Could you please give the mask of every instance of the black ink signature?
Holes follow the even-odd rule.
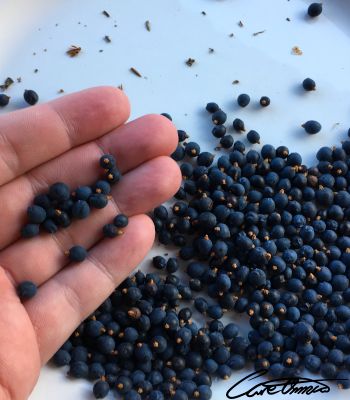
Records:
[[[251,381],[268,373],[268,370],[261,370],[250,374],[233,385],[226,393],[226,397],[231,400],[246,396],[248,397],[261,396],[265,394],[272,395],[279,393],[285,395],[300,394],[309,395],[317,393],[327,393],[330,391],[330,387],[325,382],[335,381],[337,379],[312,379],[301,377],[288,377],[266,381],[259,383],[242,393],[236,394],[236,390],[241,383],[247,381]]]

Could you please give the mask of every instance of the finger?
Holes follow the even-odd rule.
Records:
[[[164,117],[155,115],[149,115],[136,120],[116,129],[103,137],[97,142],[90,142],[74,149],[22,176],[0,188],[0,222],[6,229],[0,230],[0,249],[10,244],[19,238],[21,228],[26,222],[26,209],[31,204],[35,195],[47,191],[49,185],[57,181],[64,181],[72,188],[82,185],[91,184],[101,177],[102,169],[98,166],[98,161],[103,152],[116,155],[118,167],[124,172],[136,167],[146,161],[158,156],[171,154],[177,144],[177,134],[174,125]]]
[[[16,177],[80,144],[90,141],[99,137],[125,122],[129,115],[129,103],[126,96],[121,90],[111,87],[96,87],[62,97],[53,101],[6,114],[0,118],[0,186]]]
[[[7,270],[15,285],[24,280],[32,280],[38,285],[42,284],[53,276],[69,262],[64,252],[77,243],[89,249],[102,237],[102,228],[104,224],[112,222],[116,214],[122,212],[128,215],[134,215],[144,213],[170,198],[178,189],[181,182],[181,176],[178,166],[171,158],[162,156],[149,161],[126,174],[120,184],[113,189],[112,194],[114,201],[109,202],[108,206],[101,210],[96,210],[87,219],[75,221],[69,228],[60,230],[54,235],[42,235],[29,240],[24,239],[20,240],[13,245],[5,249],[0,255],[0,265]]]
[[[25,306],[36,331],[42,363],[45,363],[72,332],[78,324],[99,306],[145,256],[151,247],[154,240],[154,229],[152,221],[146,215],[132,217],[124,235],[113,241],[106,239],[102,241],[91,250],[87,259],[79,265],[70,265],[42,286],[34,298],[26,302]]]

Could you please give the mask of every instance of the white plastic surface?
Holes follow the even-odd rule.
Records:
[[[283,144],[302,154],[306,163],[313,162],[316,150],[322,145],[334,145],[346,138],[346,132],[350,124],[350,3],[346,0],[324,0],[324,13],[314,21],[304,17],[310,1],[288,0],[130,0],[126,1],[104,0],[97,1],[69,0],[0,0],[1,11],[0,60],[1,79],[8,76],[22,78],[22,82],[14,84],[8,92],[13,101],[9,109],[23,107],[22,94],[24,89],[37,89],[42,102],[57,97],[59,88],[68,93],[91,86],[106,84],[118,86],[122,84],[131,101],[133,117],[152,112],[169,112],[178,128],[187,130],[193,139],[199,142],[203,150],[213,151],[218,142],[210,134],[211,120],[203,108],[208,101],[217,101],[229,114],[229,121],[238,116],[245,121],[248,128],[260,132],[263,143]],[[62,400],[91,399],[91,384],[82,380],[74,381],[66,379],[64,370],[45,367],[30,400]],[[229,381],[213,383],[213,400],[225,399],[225,390],[252,370],[246,370],[232,376]],[[318,135],[308,136],[299,125],[310,119],[317,119],[324,127]],[[346,400],[350,392],[341,392],[333,385],[330,393],[312,395],[316,398]],[[239,109],[234,100],[242,91],[250,94],[253,102],[245,109]],[[301,81],[308,76],[317,82],[317,92],[306,93],[301,88]],[[72,59],[64,53],[70,45],[82,46],[82,54]],[[271,98],[271,106],[263,109],[256,104],[263,94]],[[139,78],[129,72],[130,66],[138,69],[144,77]],[[165,249],[155,247],[143,264],[147,265],[151,256]],[[298,46],[304,53],[300,56],[291,54],[293,46]],[[184,62],[190,57],[197,61],[189,68]],[[147,19],[151,24],[151,33],[146,30],[144,24]],[[107,44],[103,38],[108,34],[113,42]],[[112,18],[102,16],[102,10],[107,10]],[[261,399],[270,399],[270,395],[262,395]],[[231,84],[236,78],[240,84]],[[257,31],[266,31],[254,36]],[[243,27],[237,25],[241,19]],[[308,397],[293,395],[301,399]],[[279,399],[285,396],[275,395]]]

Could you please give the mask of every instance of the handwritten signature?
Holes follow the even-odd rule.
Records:
[[[261,370],[250,374],[233,385],[226,393],[226,397],[231,400],[233,399],[237,399],[244,396],[251,397],[265,395],[263,394],[274,395],[280,393],[284,395],[300,394],[309,395],[317,393],[327,393],[330,391],[330,387],[325,382],[335,381],[337,379],[312,379],[301,377],[288,377],[277,379],[273,379],[269,381],[265,381],[257,384],[251,388],[241,393],[237,390],[239,385],[246,381],[251,381],[268,373],[268,370]]]

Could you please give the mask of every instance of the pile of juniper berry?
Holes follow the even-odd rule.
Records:
[[[179,162],[183,178],[182,186],[175,195],[175,201],[171,207],[161,205],[154,209],[152,216],[160,244],[179,247],[178,257],[155,256],[152,262],[155,271],[151,273],[138,272],[125,280],[97,310],[83,322],[52,359],[58,366],[69,365],[69,376],[94,380],[93,392],[96,398],[103,398],[112,390],[117,392],[126,400],[163,400],[211,399],[212,378],[229,379],[234,371],[253,363],[255,370],[267,369],[273,378],[296,376],[305,369],[329,379],[336,379],[340,388],[350,388],[350,221],[350,195],[348,190],[350,179],[350,141],[344,141],[340,147],[322,147],[317,153],[318,164],[310,168],[303,164],[301,156],[284,146],[263,145],[260,151],[251,148],[246,151],[244,143],[226,133],[226,114],[214,103],[209,103],[206,108],[213,116],[213,135],[219,138],[230,137],[231,146],[218,145],[223,154],[217,158],[211,152],[202,152],[198,143],[186,142],[188,135],[184,130],[178,130],[179,144],[172,157]],[[231,311],[247,315],[251,328],[247,336],[242,335],[234,321],[224,325],[220,318]],[[245,132],[244,122],[235,118],[233,130]],[[194,311],[203,314],[205,323],[200,324],[191,318]],[[179,271],[186,271],[188,279],[179,278]]]

